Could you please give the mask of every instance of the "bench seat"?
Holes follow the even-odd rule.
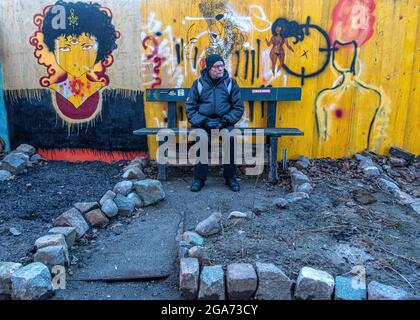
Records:
[[[248,132],[252,129],[251,134],[255,135],[258,130],[263,130],[265,136],[281,137],[282,136],[303,136],[304,134],[302,131],[296,128],[235,128],[243,132]],[[137,136],[152,135],[157,135],[159,131],[163,129],[168,129],[166,128],[144,128],[133,131],[133,135]],[[171,130],[176,134],[179,134],[180,128],[167,128]],[[193,130],[191,128],[187,128],[187,133],[189,133]],[[181,129],[184,130],[186,129]]]

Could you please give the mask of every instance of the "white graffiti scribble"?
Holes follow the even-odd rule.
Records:
[[[275,80],[283,75],[282,70],[282,69],[278,70],[277,68],[275,75],[273,75],[271,66],[270,65],[270,49],[266,49],[262,50],[262,78],[265,83],[270,84]],[[284,81],[287,82],[287,77],[285,74],[286,78],[285,77]]]
[[[140,40],[142,44],[146,37],[153,37],[158,45],[158,47],[153,47],[153,42],[148,42],[147,49],[153,52],[155,49],[156,56],[161,58],[160,72],[158,85],[164,87],[173,87],[178,88],[183,86],[184,78],[181,67],[177,65],[176,57],[174,51],[175,44],[173,34],[172,27],[169,25],[164,26],[163,23],[155,18],[155,12],[150,12],[147,23],[142,27]],[[154,62],[149,60],[146,54],[142,54],[141,58],[142,64],[143,89],[155,83],[156,77],[154,69],[156,69]]]
[[[250,19],[253,29],[259,32],[264,32],[270,30],[272,23],[268,20],[264,11],[262,7],[257,5],[249,5],[249,10],[252,16],[251,15]],[[262,22],[267,24],[268,25],[264,28],[258,28],[254,22],[253,17]]]

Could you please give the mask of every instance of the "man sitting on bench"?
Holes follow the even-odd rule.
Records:
[[[244,112],[244,105],[241,98],[239,86],[235,80],[231,78],[225,68],[225,64],[223,59],[220,55],[212,54],[206,58],[206,68],[201,71],[201,77],[193,83],[192,87],[186,100],[186,111],[188,119],[193,128],[200,128],[206,131],[210,142],[210,135],[211,129],[222,129],[233,130],[235,124],[241,119]],[[226,184],[235,192],[239,191],[240,187],[236,177],[236,167],[234,159],[234,137],[230,137],[230,164],[224,164],[224,176]],[[208,168],[208,163],[203,163],[199,162],[194,167],[194,181],[191,187],[191,191],[196,192],[200,191],[204,185],[207,178]]]

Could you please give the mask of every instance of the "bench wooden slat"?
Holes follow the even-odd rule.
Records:
[[[177,151],[168,153],[167,156],[169,163],[166,164],[166,166],[193,166],[189,161],[188,154],[180,153],[177,149]],[[214,152],[218,150],[214,148],[213,144],[212,148],[208,154],[208,159],[219,159],[219,163],[214,163],[210,160],[208,164],[210,166],[220,166],[220,163],[222,163],[224,151],[221,145],[219,145],[218,152],[218,158]],[[263,151],[264,153],[264,165],[270,165],[270,153],[269,148],[265,147]],[[242,165],[246,166],[246,156],[243,152],[240,156],[241,158]],[[255,144],[252,149],[252,154],[255,156],[257,152]]]
[[[245,131],[247,134],[252,129],[251,133],[255,135],[258,130],[263,130],[265,136],[271,136],[275,137],[286,136],[303,136],[304,134],[302,131],[296,128],[236,128],[243,132]],[[157,135],[159,131],[164,129],[168,129],[168,128],[144,128],[133,131],[133,135],[139,136],[150,135]],[[180,128],[169,128],[170,131],[171,129],[175,134],[179,134]],[[188,127],[187,133],[191,132],[193,129]],[[184,130],[186,129],[181,129]]]
[[[262,88],[240,88],[242,100],[245,101],[297,101],[301,100],[301,88],[297,87],[281,87],[277,88],[273,87],[264,87]],[[184,102],[188,96],[190,88],[180,88],[176,89],[172,88],[161,88],[157,89],[146,89],[146,102]]]

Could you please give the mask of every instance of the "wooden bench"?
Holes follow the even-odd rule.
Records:
[[[265,102],[267,102],[267,128],[237,128],[242,132],[246,129],[252,129],[254,134],[258,130],[262,130],[264,134],[269,140],[269,180],[275,184],[278,180],[277,156],[278,142],[278,138],[284,136],[304,136],[303,132],[296,128],[276,128],[276,121],[278,114],[277,101],[301,101],[301,88],[266,87],[260,88],[241,88],[241,95],[243,102],[248,101],[250,114],[248,116],[251,122],[254,118],[254,102],[260,101],[262,108],[262,115],[264,115]],[[189,92],[189,88],[181,88],[177,89],[169,88],[162,88],[158,89],[146,89],[146,102],[168,102],[168,114],[167,118],[168,128],[172,129],[176,135],[180,129],[176,127],[177,121],[177,102],[185,102]],[[144,128],[133,131],[133,134],[137,136],[152,135],[157,135],[162,128]],[[165,181],[167,177],[167,165],[163,164],[159,164],[159,169],[158,178]],[[192,130],[188,128],[187,132]]]

